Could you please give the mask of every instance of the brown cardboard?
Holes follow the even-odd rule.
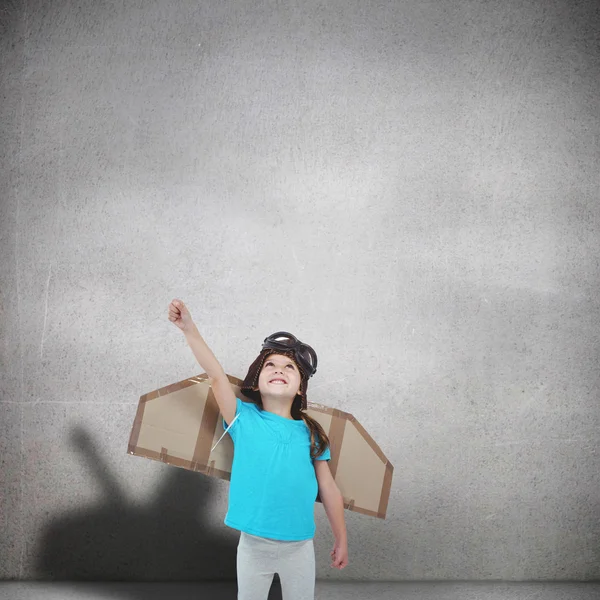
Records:
[[[226,480],[230,480],[234,446],[228,433],[217,443],[224,432],[220,412],[206,373],[141,395],[129,442],[127,453],[148,458]],[[393,467],[374,440],[351,414],[329,407],[308,402],[307,414],[318,421],[329,437],[331,454],[330,469],[344,500],[344,506],[349,510],[384,519],[386,515],[393,472]],[[250,401],[239,391],[243,380],[227,375],[237,397],[244,401]]]

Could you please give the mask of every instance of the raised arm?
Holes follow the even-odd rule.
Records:
[[[178,328],[184,332],[185,338],[201,368],[207,373],[213,392],[221,413],[226,422],[230,424],[235,416],[237,400],[234,392],[224,370],[200,334],[194,322],[188,309],[182,301],[174,299],[169,306],[169,318]]]

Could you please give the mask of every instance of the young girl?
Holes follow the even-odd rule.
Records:
[[[233,440],[234,448],[226,525],[241,531],[237,552],[238,600],[266,600],[275,573],[279,574],[284,600],[314,600],[315,574],[315,558],[313,540],[315,531],[314,504],[318,493],[330,522],[335,539],[332,553],[332,566],[342,570],[348,563],[347,539],[342,496],[333,479],[327,462],[330,458],[329,440],[319,423],[306,414],[307,404],[306,391],[309,378],[316,372],[317,356],[313,349],[286,332],[279,332],[265,339],[262,350],[249,369],[240,391],[252,401],[244,403],[236,397],[223,369],[200,335],[184,303],[176,299],[169,305],[169,319],[182,330],[198,362],[208,376],[223,418],[223,424]]]

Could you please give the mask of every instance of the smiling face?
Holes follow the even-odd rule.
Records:
[[[301,382],[301,375],[295,362],[290,358],[285,355],[276,354],[272,354],[265,360],[261,371],[259,377],[258,385],[261,396],[276,396],[290,398],[294,398],[299,390]]]

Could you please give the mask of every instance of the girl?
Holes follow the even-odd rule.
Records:
[[[184,303],[174,298],[169,307],[169,319],[184,332],[186,339],[202,369],[206,372],[223,418],[223,425],[231,435],[235,450],[232,465],[228,510],[224,523],[241,532],[237,552],[238,600],[266,600],[275,571],[279,574],[284,600],[314,600],[315,562],[313,539],[315,531],[314,504],[318,493],[328,516],[335,538],[332,553],[332,566],[342,570],[348,563],[347,539],[342,496],[333,479],[327,462],[330,458],[329,440],[319,423],[306,414],[308,378],[316,373],[317,357],[313,349],[286,332],[279,332],[265,339],[262,350],[250,367],[240,390],[252,402],[243,402],[236,397],[223,369],[200,335]]]

